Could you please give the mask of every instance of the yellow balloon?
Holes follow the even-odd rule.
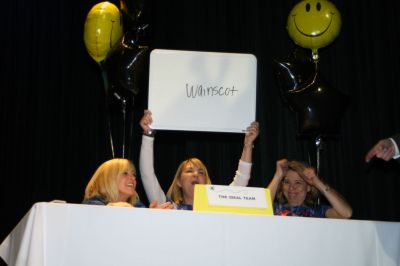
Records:
[[[102,2],[93,6],[87,15],[84,27],[84,41],[88,52],[93,59],[98,63],[104,60],[110,50],[121,38],[123,33],[122,16],[117,6],[109,2]]]
[[[339,34],[341,27],[341,15],[337,8],[330,2],[326,0],[303,0],[293,7],[288,17],[287,24],[287,28],[289,35],[296,44],[304,48],[311,49],[313,53],[313,56],[317,56],[318,49],[329,45]]]

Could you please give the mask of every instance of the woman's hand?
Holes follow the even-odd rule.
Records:
[[[282,179],[286,174],[288,170],[288,167],[289,163],[287,159],[281,159],[276,162],[276,171],[274,177],[275,178],[277,178]]]
[[[256,121],[255,121],[251,123],[249,127],[247,127],[245,135],[244,143],[245,147],[247,146],[252,147],[253,143],[258,136],[259,134],[259,123]]]
[[[174,207],[172,203],[168,201],[163,203],[159,205],[158,204],[157,200],[154,200],[150,203],[149,208],[164,209],[173,209]]]
[[[304,169],[301,176],[305,181],[308,184],[312,186],[316,187],[319,182],[320,184],[320,181],[318,177],[314,168],[312,167],[308,167]]]
[[[274,200],[280,184],[283,178],[286,174],[288,170],[289,162],[287,159],[281,159],[276,162],[276,170],[274,175],[267,188],[270,190],[270,193],[272,201],[274,201]]]
[[[118,207],[133,207],[130,203],[126,202],[111,202],[107,204],[107,206]]]
[[[151,111],[147,110],[144,110],[144,114],[139,123],[143,130],[146,134],[149,134],[152,130],[150,126],[152,122],[153,122],[152,117]]]

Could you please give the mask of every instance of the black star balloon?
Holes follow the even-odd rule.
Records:
[[[318,67],[318,63],[310,60],[300,60],[295,58],[293,61],[280,62],[276,61],[275,66],[276,76],[284,99],[290,109],[296,113],[298,128],[298,134],[304,136],[323,136],[338,135],[340,130],[340,121],[348,105],[349,101],[348,96],[337,90],[329,86],[320,73]]]
[[[129,103],[132,97],[140,92],[140,81],[144,74],[145,61],[147,60],[147,56],[148,46],[144,44],[142,38],[148,25],[142,22],[143,15],[144,1],[140,0],[133,1],[129,0],[120,0],[120,8],[124,23],[124,33],[122,39],[119,44],[114,47],[109,53],[103,65],[103,69],[107,75],[108,85],[108,90],[107,94],[118,99],[126,99]]]
[[[136,41],[136,32],[126,31],[120,44],[114,48],[104,62],[104,69],[107,74],[108,82],[109,95],[117,98],[122,97],[129,101],[134,95],[139,94],[140,88],[139,84],[145,73],[144,67],[147,59],[148,46],[139,46]]]
[[[106,95],[107,116],[112,153],[113,157],[131,158],[132,154],[134,106],[134,102],[135,98],[145,86],[144,86],[147,74],[148,54],[148,46],[144,45],[141,38],[147,26],[140,21],[143,5],[143,1],[121,1],[121,10],[124,20],[124,33],[120,42],[112,48],[101,65],[102,66]]]
[[[286,61],[274,61],[275,73],[280,87],[284,97],[287,91],[300,89],[305,84],[309,83],[313,77],[315,70],[313,62],[304,54],[304,50],[296,49],[293,52]]]

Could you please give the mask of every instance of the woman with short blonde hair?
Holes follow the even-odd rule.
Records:
[[[144,205],[140,202],[139,197],[136,191],[136,170],[132,162],[127,159],[121,158],[116,158],[107,161],[100,165],[97,169],[87,185],[85,191],[84,199],[83,203],[99,205],[106,205],[110,203],[122,202],[126,202],[133,206],[140,207],[144,207]]]

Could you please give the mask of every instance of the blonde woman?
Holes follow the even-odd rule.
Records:
[[[197,158],[191,158],[184,161],[179,165],[171,185],[167,193],[166,198],[174,203],[177,209],[186,210],[193,210],[194,188],[195,184],[211,184],[211,180],[208,174],[207,168],[201,160]]]
[[[130,160],[122,158],[115,158],[105,162],[99,166],[90,180],[86,187],[83,203],[85,204],[114,206],[133,207],[146,207],[140,200],[136,190],[136,170],[133,164]],[[150,208],[172,208],[172,204],[168,203],[158,205],[155,201],[150,204]]]
[[[211,182],[207,169],[203,162],[195,157],[184,161],[180,164],[166,196],[159,183],[154,168],[154,157],[153,153],[154,139],[154,134],[151,134],[152,131],[150,126],[152,122],[151,112],[146,109],[140,122],[143,132],[139,163],[141,175],[141,179],[149,201],[157,200],[159,202],[171,201],[176,209],[188,210],[192,210],[194,191],[195,184],[210,184]],[[244,144],[242,154],[239,163],[238,169],[231,185],[238,186],[247,186],[250,176],[252,161],[252,155],[253,143],[259,133],[259,127],[258,122],[253,122],[247,129],[244,140]]]

